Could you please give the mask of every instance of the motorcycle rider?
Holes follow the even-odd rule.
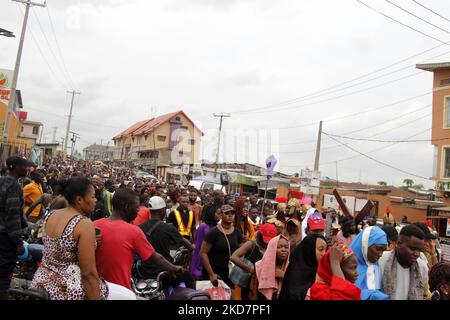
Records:
[[[146,235],[147,239],[156,251],[169,261],[173,260],[170,254],[170,250],[182,246],[186,248],[190,251],[193,251],[195,247],[192,243],[180,235],[177,229],[173,225],[165,223],[162,221],[166,213],[166,203],[160,196],[155,196],[150,199],[149,204],[151,212],[151,219],[139,226]],[[147,261],[142,264],[143,275],[145,279],[155,279],[160,272],[164,271],[160,266],[156,265],[151,261]],[[195,280],[189,271],[185,270],[178,275],[176,279],[170,282],[171,284],[176,285],[180,282],[185,282],[187,288],[195,289]]]
[[[13,271],[18,257],[25,252],[22,236],[22,229],[26,226],[26,222],[23,216],[23,208],[24,202],[22,189],[18,181],[19,178],[24,178],[27,173],[27,169],[32,163],[18,156],[7,158],[8,175],[0,177],[0,300],[7,300]]]
[[[139,195],[133,190],[127,188],[123,188],[116,191],[112,200],[113,211],[110,217],[101,219],[94,222],[95,226],[100,229],[101,238],[96,253],[97,268],[100,276],[109,282],[117,284],[125,287],[131,289],[131,275],[135,254],[139,255],[143,262],[148,261],[158,266],[163,270],[171,272],[174,275],[181,271],[183,267],[173,265],[160,254],[156,252],[145,236],[144,232],[137,226],[130,224],[136,218],[139,206]]]

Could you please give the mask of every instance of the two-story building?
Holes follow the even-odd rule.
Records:
[[[93,144],[83,149],[83,159],[87,161],[94,161],[98,160],[103,161],[111,161],[113,158],[114,151],[114,147],[112,147],[108,145],[101,145]]]
[[[40,137],[42,132],[43,124],[39,122],[31,121],[27,120],[23,122],[19,136],[19,138],[28,142],[28,147],[30,148],[34,146],[36,144]]]
[[[0,160],[5,161],[7,157],[14,154],[25,155],[29,146],[27,145],[27,141],[22,140],[19,136],[23,121],[26,120],[27,113],[22,111],[23,107],[22,98],[20,90],[16,91],[16,98],[13,104],[13,111],[8,117],[8,107],[11,91],[11,83],[13,72],[12,70],[0,69]],[[6,144],[4,140],[4,133],[6,129],[6,124],[8,118],[9,123],[8,138]]]
[[[124,164],[132,164],[151,170],[159,176],[166,177],[166,168],[184,165],[192,165],[199,162],[200,150],[200,144],[203,133],[185,113],[181,110],[154,118],[138,122],[113,138],[114,144],[114,153],[113,158],[114,162]]]
[[[450,117],[450,62],[439,63],[419,64],[415,67],[422,70],[433,72],[433,91],[432,114],[432,143],[434,147],[434,151],[433,172],[432,177],[436,182],[436,189],[440,191],[444,197],[444,203],[450,206]]]

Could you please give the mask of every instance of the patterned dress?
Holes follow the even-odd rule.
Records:
[[[51,238],[44,233],[43,239],[44,249],[42,265],[35,274],[32,283],[32,287],[47,290],[51,300],[86,300],[87,298],[83,287],[78,258],[78,244],[73,237],[73,233],[76,226],[84,217],[80,214],[70,219],[62,235],[57,238]],[[108,287],[105,281],[101,278],[100,287],[100,299],[106,300],[109,292]],[[45,217],[44,226],[44,231],[49,218],[54,213],[52,212]]]

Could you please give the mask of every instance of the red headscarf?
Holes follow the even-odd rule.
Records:
[[[330,285],[332,280],[333,274],[331,267],[330,260],[330,253],[332,248],[331,247],[321,259],[318,266],[317,274],[325,284]],[[341,262],[344,261],[353,254],[353,251],[346,245],[342,243],[337,244],[340,246],[344,249],[344,256]]]
[[[392,213],[392,206],[387,206],[386,208],[386,212],[388,216]]]

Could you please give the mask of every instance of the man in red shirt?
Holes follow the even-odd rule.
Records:
[[[149,221],[151,219],[151,215],[150,210],[148,207],[149,200],[149,196],[145,194],[144,194],[140,196],[140,205],[138,211],[137,216],[132,222],[133,225],[139,226],[139,225]]]
[[[95,226],[101,230],[101,239],[96,251],[96,259],[98,274],[107,281],[131,289],[131,275],[135,254],[138,254],[143,262],[146,261],[158,265],[161,269],[175,274],[182,271],[182,267],[173,265],[169,262],[161,255],[157,253],[148,241],[143,231],[137,226],[130,224],[136,218],[139,205],[139,197],[136,192],[126,188],[117,190],[112,200],[113,208],[113,212],[110,217],[101,219],[94,222]]]

